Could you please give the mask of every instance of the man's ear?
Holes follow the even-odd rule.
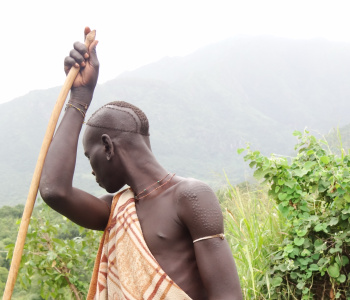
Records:
[[[114,146],[112,141],[109,135],[105,134],[104,133],[101,137],[102,143],[103,144],[105,153],[107,160],[110,160],[114,155]]]

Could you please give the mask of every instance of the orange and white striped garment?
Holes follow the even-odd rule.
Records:
[[[134,196],[133,192],[129,189],[119,193],[114,197],[109,221],[101,241],[97,256],[91,281],[87,300],[139,300],[143,299],[152,300],[190,300],[191,298],[173,281],[169,277],[162,269],[146,245],[136,211]]]

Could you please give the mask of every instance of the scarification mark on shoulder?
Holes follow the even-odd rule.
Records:
[[[192,186],[186,189],[182,190],[181,195],[180,194],[182,204],[184,204],[188,207],[190,211],[186,212],[190,217],[192,225],[193,235],[200,237],[205,233],[208,233],[205,235],[220,233],[218,230],[222,230],[222,215],[219,203],[218,202],[214,193],[210,187],[203,183],[199,183]]]

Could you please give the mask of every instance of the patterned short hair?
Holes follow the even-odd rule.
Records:
[[[147,117],[142,110],[135,106],[129,103],[122,101],[115,101],[106,104],[96,111],[92,115],[86,124],[87,125],[93,127],[101,128],[120,131],[136,133],[147,136],[149,136],[149,123]],[[127,114],[134,123],[136,127],[132,128],[130,126],[126,126],[127,128],[119,126],[114,126],[114,124],[108,124],[104,118],[99,117],[99,114],[106,109],[112,109],[122,113]],[[139,120],[141,125],[139,127],[139,122],[135,119],[134,115],[127,111],[119,108],[125,108],[130,109],[135,113]]]

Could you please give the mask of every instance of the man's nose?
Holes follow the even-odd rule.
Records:
[[[93,171],[92,170],[92,175],[96,176],[95,175],[95,172]]]

